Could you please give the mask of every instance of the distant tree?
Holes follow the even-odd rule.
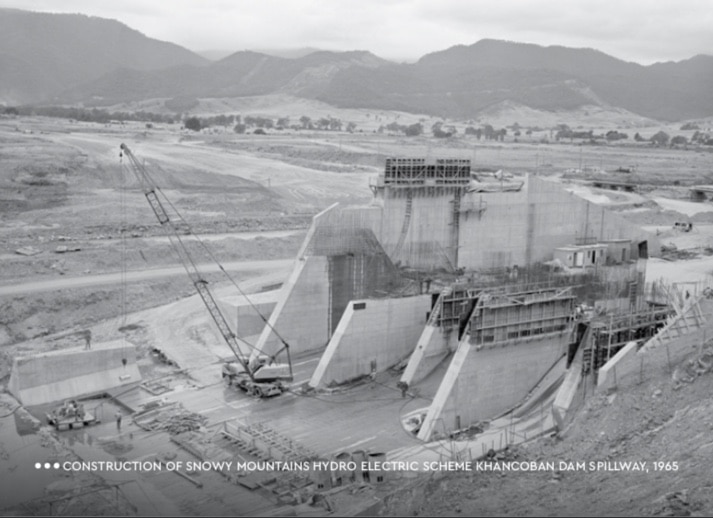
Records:
[[[685,146],[688,142],[687,138],[684,136],[678,135],[676,136],[675,136],[671,139],[670,144],[672,146],[677,146],[681,145]]]
[[[618,140],[627,139],[628,137],[627,133],[622,133],[615,130],[609,130],[605,135],[606,140],[609,141],[614,141]]]
[[[243,134],[245,133],[247,128],[245,124],[239,123],[235,125],[233,129],[235,133],[239,134]]]
[[[202,127],[201,120],[197,117],[188,117],[184,122],[184,127],[191,130],[196,131],[200,131]]]
[[[341,120],[334,118],[330,118],[329,125],[329,129],[335,131],[341,131],[342,127],[342,123]]]
[[[325,117],[321,118],[317,121],[317,126],[319,129],[328,130],[330,127],[331,120],[328,118],[323,118]]]
[[[278,118],[276,124],[281,127],[285,128],[289,127],[290,121],[289,117],[280,117],[282,118]]]
[[[498,130],[496,134],[496,139],[499,139],[500,141],[504,141],[504,139],[507,133],[507,131],[505,128],[501,128],[503,129]]]
[[[451,134],[446,131],[443,130],[443,125],[441,122],[437,122],[432,125],[432,132],[435,138],[447,138],[451,136]]]
[[[687,130],[699,130],[700,128],[698,124],[689,122],[682,125],[680,129],[684,131]]]
[[[469,126],[465,128],[464,133],[465,135],[474,136],[477,134],[475,128],[471,126]]]
[[[356,130],[357,126],[356,123],[352,122],[349,122],[346,127],[346,131],[350,133],[352,133]]]
[[[212,118],[211,125],[215,125],[222,126],[226,128],[234,123],[234,117],[231,115],[220,114]]]
[[[634,136],[634,140],[637,142],[641,142],[645,140],[637,131]]]
[[[565,131],[563,132],[571,131],[571,128],[566,124],[558,124],[555,128],[556,131]]]
[[[423,132],[423,125],[420,123],[416,123],[405,127],[405,128],[404,132],[406,136],[418,136],[422,134]]]
[[[266,135],[266,133],[263,128],[258,128],[253,131],[253,134],[258,135]]]
[[[7,107],[4,109],[4,113],[7,115],[19,115],[19,111],[18,110],[16,107]]]
[[[271,118],[259,117],[254,117],[253,119],[254,125],[258,127],[259,128],[265,128],[269,129],[273,127],[274,123],[272,119]]]
[[[492,125],[488,124],[484,124],[482,128],[483,136],[484,136],[486,140],[492,140],[496,138],[496,134],[495,130]]]
[[[706,145],[713,145],[713,138],[710,134],[700,131],[696,131],[691,138],[691,142]]]
[[[302,115],[299,120],[301,125],[303,129],[312,129],[312,125],[311,118],[305,115]]]
[[[554,137],[556,141],[558,141],[565,138],[569,138],[571,142],[573,139],[574,132],[572,130],[568,129],[560,129],[555,133]]]
[[[273,127],[274,123],[272,119],[263,117],[255,116],[246,116],[244,120],[245,125],[249,127],[265,128],[269,129]]]
[[[668,144],[670,138],[668,134],[663,131],[659,131],[649,139],[652,143],[658,146],[664,146]]]
[[[403,127],[395,121],[390,122],[392,123],[387,124],[384,128],[388,131],[394,133],[398,133],[403,131]]]

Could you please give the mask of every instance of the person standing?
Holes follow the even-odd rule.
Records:
[[[117,411],[115,415],[116,420],[117,430],[121,430],[122,415],[120,411]]]

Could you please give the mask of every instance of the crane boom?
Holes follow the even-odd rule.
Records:
[[[251,380],[255,382],[255,369],[250,363],[250,355],[244,352],[242,348],[251,346],[237,337],[232,331],[217,304],[208,286],[208,282],[204,279],[190,255],[181,235],[183,229],[179,225],[181,217],[174,208],[178,220],[171,218],[157,194],[157,188],[147,171],[144,165],[140,162],[126,145],[122,143],[120,147],[124,155],[128,158],[131,168],[140,184],[146,198],[160,224],[169,229],[168,236],[175,250],[191,281],[202,300],[223,338]]]

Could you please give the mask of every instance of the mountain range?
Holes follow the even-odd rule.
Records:
[[[6,104],[37,103],[104,105],[155,98],[198,97],[238,97],[282,93],[325,102],[338,107],[397,110],[458,118],[471,118],[502,103],[515,103],[542,110],[566,110],[588,105],[618,107],[652,119],[674,121],[713,116],[713,56],[699,55],[683,61],[660,63],[646,66],[617,59],[596,50],[537,45],[484,39],[466,47],[462,45],[425,55],[415,63],[401,64],[387,61],[365,51],[336,52],[320,51],[285,57],[250,51],[240,51],[214,62],[177,45],[152,39],[117,21],[81,15],[39,13],[12,9],[0,9],[0,101]]]

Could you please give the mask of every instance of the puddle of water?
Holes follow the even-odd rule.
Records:
[[[0,517],[5,509],[21,514],[24,509],[20,504],[47,497],[48,486],[59,491],[52,494],[56,498],[62,496],[61,488],[68,490],[79,482],[63,469],[68,458],[55,458],[53,447],[42,447],[42,435],[37,432],[37,423],[30,418],[20,417],[24,410],[19,410],[16,414],[0,419]],[[120,484],[120,493],[136,508],[139,515],[156,516],[186,514],[183,506],[209,493],[215,499],[209,506],[214,513],[225,514],[227,508],[242,515],[249,510],[271,508],[269,499],[239,486],[222,486],[225,482],[216,474],[205,475],[205,481],[213,480],[220,485],[213,488],[211,483],[201,488],[195,488],[175,475],[149,472],[101,470],[93,472],[111,484]],[[156,454],[175,452],[183,461],[196,459],[170,442],[165,434],[158,434],[142,430],[132,423],[131,416],[125,408],[107,397],[81,401],[88,411],[100,417],[102,422],[91,426],[70,430],[50,432],[66,449],[73,451],[83,462],[112,461],[154,461]],[[30,408],[31,415],[46,425],[46,415],[56,404]],[[123,416],[121,429],[116,428],[115,412],[121,412]],[[237,507],[223,502],[223,495],[230,495],[229,499],[241,502]],[[43,467],[46,462],[53,463],[48,470]],[[54,462],[59,462],[59,470],[54,467]],[[40,470],[35,467],[35,463],[41,463]]]
[[[15,415],[0,418],[0,484],[3,488],[0,492],[0,509],[14,506],[26,501],[43,497],[45,493],[45,487],[62,476],[54,468],[44,469],[44,463],[52,460],[52,450],[42,446],[41,439],[37,433],[29,433],[33,429],[28,427],[24,422],[17,422]],[[42,468],[38,469],[34,466],[41,462]]]
[[[46,496],[46,487],[51,484],[68,476],[60,469],[55,469],[54,462],[64,460],[56,458],[54,449],[50,446],[43,446],[43,438],[38,432],[38,424],[26,415],[23,408],[0,419],[0,493],[0,509],[10,508],[31,500],[41,499]],[[73,449],[77,443],[91,446],[95,441],[95,437],[90,431],[91,427],[53,433],[63,443]],[[87,409],[101,418],[110,420],[118,408],[108,400],[90,400],[84,402]],[[28,409],[28,413],[37,419],[44,425],[46,421],[45,413],[52,410],[55,405],[46,405]],[[108,426],[115,425],[112,421]]]
[[[67,459],[58,459],[60,468],[55,470],[52,448],[43,448],[41,436],[36,432],[36,423],[10,416],[0,420],[0,510],[16,506],[30,500],[42,498],[46,495],[45,488],[52,483],[69,477],[62,467]],[[155,447],[139,439],[147,434],[132,424],[128,412],[110,399],[103,398],[82,401],[88,411],[102,418],[99,424],[72,430],[55,431],[51,432],[63,446],[71,450],[84,462],[151,458],[156,452]],[[149,484],[145,484],[137,473],[129,471],[102,471],[96,473],[109,483],[127,482],[121,488],[122,493],[137,509],[139,515],[175,515],[181,511]],[[45,424],[46,420],[45,413],[50,411],[57,405],[44,405],[30,408],[31,414]],[[115,417],[116,412],[121,412],[123,416],[121,429],[117,428]],[[44,462],[52,462],[50,469],[44,469]],[[41,470],[34,467],[37,462],[42,464]]]

